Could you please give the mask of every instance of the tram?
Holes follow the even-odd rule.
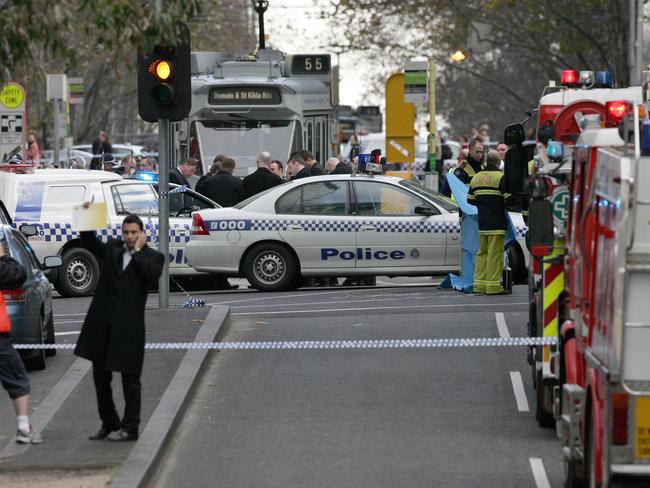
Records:
[[[256,170],[257,156],[263,151],[268,151],[275,158],[285,163],[292,152],[307,149],[323,164],[330,157],[339,154],[339,132],[333,95],[336,91],[336,77],[332,76],[330,54],[314,54],[286,55],[279,51],[270,49],[260,49],[254,54],[232,55],[220,52],[193,52],[191,57],[192,67],[192,107],[187,119],[178,123],[178,158],[194,157],[201,161],[203,172],[209,169],[215,156],[222,153],[236,160],[235,176],[244,176]]]

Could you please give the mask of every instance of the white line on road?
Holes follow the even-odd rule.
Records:
[[[406,310],[437,308],[441,308],[460,307],[464,308],[473,307],[492,307],[496,306],[503,307],[504,303],[480,303],[466,304],[449,304],[427,305],[418,305],[414,304],[409,306],[379,307],[358,307],[342,308],[320,309],[293,310],[281,311],[240,312],[231,314],[231,316],[265,315],[288,314],[321,313],[326,312],[357,311],[401,310]],[[517,305],[528,305],[527,302],[506,303],[508,306]]]
[[[529,406],[527,398],[525,392],[522,379],[521,373],[518,371],[511,371],[510,376],[518,410],[521,412],[529,412]]]
[[[85,321],[83,320],[56,320],[56,325],[73,324],[79,323],[83,323]]]
[[[503,312],[495,312],[495,316],[500,338],[509,338],[510,334],[507,326]]]
[[[66,332],[57,332],[56,331],[55,336],[59,336],[72,335],[80,334],[80,331],[70,331]]]
[[[552,488],[549,481],[541,458],[529,458],[530,465],[532,470],[535,482],[537,488]]]

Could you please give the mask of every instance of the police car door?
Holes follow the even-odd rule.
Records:
[[[393,184],[359,178],[353,181],[354,192],[356,200],[357,226],[357,268],[372,268],[407,267],[416,269],[423,268],[435,269],[444,265],[446,250],[446,228],[444,219],[439,210],[418,196]],[[415,210],[419,205],[429,208],[434,215],[419,215]]]
[[[280,235],[297,253],[302,270],[324,270],[338,268],[354,268],[356,259],[355,246],[354,220],[350,212],[349,186],[346,180],[312,182],[293,187],[276,200],[276,210]]]
[[[217,208],[218,205],[197,193],[189,189],[183,192],[169,193],[169,200],[170,253],[173,257],[172,266],[179,267],[183,266],[191,270],[186,263],[185,256],[185,245],[189,242],[191,230],[192,212],[203,209],[212,208]],[[171,184],[170,189],[178,188],[178,185]]]

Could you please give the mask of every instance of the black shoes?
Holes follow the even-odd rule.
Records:
[[[92,435],[87,439],[92,440],[102,440],[109,436],[112,432],[115,432],[119,430],[117,429],[109,429],[102,426],[95,434]]]
[[[138,433],[129,432],[123,429],[121,429],[110,433],[107,437],[109,441],[118,442],[130,441],[134,441],[138,440]]]

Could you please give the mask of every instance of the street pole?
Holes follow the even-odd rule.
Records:
[[[54,150],[53,163],[58,167],[60,160],[60,103],[59,99],[53,99],[54,107]]]
[[[158,124],[159,168],[158,189],[159,193],[158,208],[158,238],[159,252],[165,257],[165,261],[159,283],[159,308],[169,308],[169,200],[168,196],[169,188],[169,179],[171,152],[170,121],[167,119],[159,119]]]
[[[643,42],[644,14],[643,10],[644,6],[644,0],[637,0],[636,18],[635,41],[635,75],[634,84],[642,85],[642,74],[643,68],[642,64],[643,48]]]
[[[436,177],[427,182],[427,186],[436,191],[438,191],[440,174],[437,169],[437,157],[436,153],[437,148],[436,131],[437,133],[436,120],[436,66],[434,61],[430,58],[429,63],[428,106],[429,112],[428,158],[429,172],[431,176],[436,175]]]

